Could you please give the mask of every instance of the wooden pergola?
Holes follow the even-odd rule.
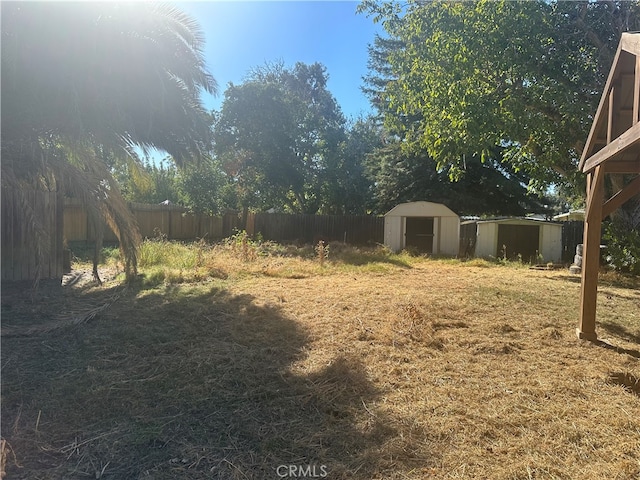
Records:
[[[593,341],[597,341],[596,326],[596,305],[602,220],[640,192],[640,33],[623,33],[579,165],[579,170],[587,175],[587,192],[583,246],[583,255],[579,326],[577,332],[579,338]],[[605,175],[615,175],[624,174],[635,175],[629,180],[629,176],[621,189],[609,198],[605,198]]]

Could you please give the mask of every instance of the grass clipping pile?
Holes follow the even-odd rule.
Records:
[[[199,254],[198,264],[175,275],[167,270],[122,291],[114,281],[101,287],[86,285],[67,294],[30,303],[33,312],[59,311],[70,298],[108,302],[117,291],[119,298],[89,322],[30,336],[5,337],[2,341],[2,396],[3,454],[8,478],[263,479],[295,474],[300,478],[365,479],[481,478],[504,479],[546,478],[633,479],[640,477],[640,294],[638,281],[608,274],[601,278],[598,310],[599,334],[610,346],[581,342],[574,337],[580,280],[563,271],[536,271],[511,265],[393,256],[385,252],[342,251],[332,244],[321,268],[313,248],[296,257],[291,250],[239,259],[233,249],[215,249]],[[11,321],[11,310],[3,300],[3,321]]]

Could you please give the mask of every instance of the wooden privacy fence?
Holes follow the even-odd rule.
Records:
[[[161,234],[170,239],[181,240],[193,240],[198,238],[219,239],[232,235],[235,230],[241,228],[241,221],[237,214],[231,213],[220,216],[192,213],[185,208],[173,205],[155,205],[135,203],[129,203],[129,207],[134,215],[143,238],[153,238]],[[76,199],[65,199],[64,206],[64,236],[67,241],[95,241],[95,232],[88,220],[87,213],[81,202]],[[104,241],[111,242],[117,241],[116,235],[106,227]]]
[[[305,214],[249,213],[247,219],[246,231],[251,235],[260,234],[263,239],[279,242],[310,243],[316,243],[320,240],[328,241],[339,241],[352,244],[384,243],[384,217],[365,215],[321,215]]]
[[[30,190],[22,190],[18,192],[9,187],[3,187],[1,193],[1,281],[14,281],[42,279],[61,278],[63,274],[62,198],[56,191]]]
[[[219,216],[191,213],[183,207],[171,205],[155,205],[130,203],[129,206],[136,219],[143,238],[155,238],[159,233],[166,235],[168,239],[189,240],[204,238],[216,240],[233,235],[236,230],[246,230],[249,235],[261,235],[263,239],[280,242],[315,243],[321,239],[327,241],[341,241],[353,244],[382,243],[384,234],[384,217],[364,215],[321,215],[303,214],[247,213],[245,226],[240,216],[234,212]],[[81,202],[75,199],[64,199],[64,236],[67,241],[95,241],[95,232],[88,220],[86,211]],[[110,229],[105,228],[105,241],[114,243],[117,239]]]
[[[576,253],[576,246],[583,243],[584,221],[569,221],[563,222],[562,229],[562,258],[563,262],[568,263],[572,262]]]

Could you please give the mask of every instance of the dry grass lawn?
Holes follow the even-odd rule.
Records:
[[[8,479],[110,478],[117,479],[283,479],[281,465],[313,466],[309,472],[332,479],[640,479],[640,281],[603,273],[598,300],[599,336],[605,343],[597,345],[576,339],[579,279],[564,270],[539,270],[474,261],[435,260],[349,251],[334,246],[323,268],[311,252],[297,257],[292,249],[266,255],[222,247],[197,251],[196,261],[176,271],[143,269],[144,279],[126,288],[116,281],[41,291],[27,302],[24,293],[3,288],[2,389],[2,432]],[[95,316],[79,314],[81,305],[85,312],[97,307]],[[66,327],[68,318],[82,319]]]

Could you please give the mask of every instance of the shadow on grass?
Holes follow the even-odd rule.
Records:
[[[607,383],[614,385],[622,386],[625,390],[637,396],[640,396],[640,378],[636,377],[628,372],[614,372],[609,374],[609,377]]]
[[[634,276],[621,274],[617,274],[613,272],[601,272],[598,281],[599,287],[612,287],[624,289],[637,290],[640,288],[640,278]],[[547,278],[581,284],[581,275],[567,275],[563,275],[548,277]]]
[[[378,471],[381,445],[394,433],[383,416],[366,407],[378,396],[360,361],[345,355],[322,362],[316,371],[300,371],[295,363],[305,358],[309,342],[305,332],[273,306],[258,304],[251,295],[231,295],[225,290],[202,286],[137,290],[130,286],[116,303],[90,323],[43,334],[2,339],[3,406],[2,410],[3,436],[15,454],[6,465],[9,478],[188,478],[192,479],[231,478],[255,479],[276,478],[279,465],[290,465],[327,473],[329,478],[370,478]],[[99,302],[114,292],[100,289],[83,293],[82,301]],[[50,309],[65,309],[65,298],[56,303],[47,298]]]
[[[579,284],[581,283],[581,277],[578,275],[561,275],[557,276],[547,276],[546,278],[554,280],[566,281],[567,282]]]
[[[411,269],[412,267],[410,263],[401,259],[391,257],[386,255],[373,253],[369,254],[365,253],[360,253],[358,254],[344,254],[337,256],[337,259],[330,259],[336,263],[345,264],[355,266],[364,266],[374,264],[388,264],[407,269]]]
[[[601,340],[595,340],[594,344],[605,349],[614,351],[619,354],[623,354],[631,356],[640,359],[640,351],[633,349],[628,349],[622,348]]]
[[[599,321],[598,326],[604,329],[609,333],[617,336],[631,343],[635,343],[640,345],[640,335],[631,331],[622,325],[603,321]]]
[[[363,266],[371,264],[388,264],[408,269],[412,268],[410,262],[390,253],[381,247],[362,246],[362,247],[346,244],[339,242],[331,242],[326,246],[328,254],[327,257],[329,261],[338,264],[343,264],[357,266]],[[300,246],[294,245],[283,245],[271,242],[267,242],[260,247],[263,253],[276,256],[287,257],[294,257],[308,260],[317,258],[316,246],[308,244]]]

